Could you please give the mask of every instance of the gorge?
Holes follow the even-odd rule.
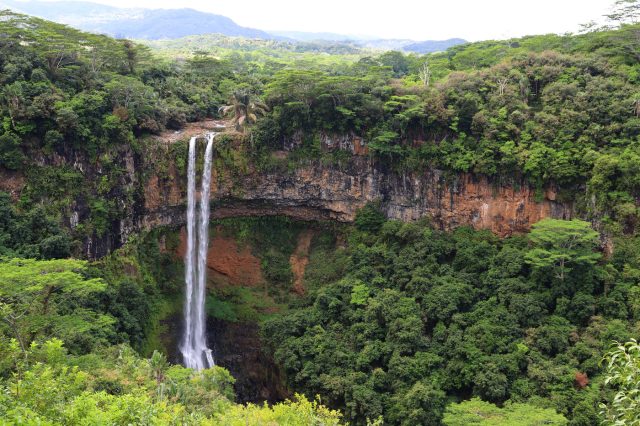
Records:
[[[464,44],[432,55],[357,51],[313,43],[283,50],[282,44],[238,39],[224,46],[210,46],[210,36],[176,41],[159,48],[89,33],[6,10],[0,13],[0,422],[45,424],[334,425],[460,426],[464,424],[594,426],[635,410],[619,410],[617,393],[638,390],[616,381],[624,360],[634,360],[640,324],[640,128],[638,23],[575,35],[548,35]]]
[[[557,201],[553,188],[546,189],[541,198],[529,187],[499,186],[482,176],[464,175],[449,181],[438,169],[421,174],[402,175],[375,164],[351,151],[355,158],[344,166],[313,164],[286,171],[261,173],[254,169],[243,175],[235,175],[229,170],[214,167],[210,184],[212,212],[212,220],[218,221],[227,218],[285,216],[303,223],[326,222],[351,223],[358,209],[371,202],[377,202],[388,218],[409,221],[429,218],[438,228],[450,230],[462,225],[470,225],[478,229],[488,229],[501,236],[526,232],[532,224],[546,217],[572,218],[573,205]],[[223,358],[222,365],[230,370],[238,380],[236,390],[241,401],[277,401],[289,394],[282,387],[282,375],[272,358],[265,354],[255,324],[250,322],[239,324],[218,319],[209,319],[209,324],[219,331],[207,335],[216,346],[214,354]],[[184,222],[184,176],[179,173],[173,159],[168,159],[169,174],[162,178],[152,174],[145,189],[145,203],[139,226],[143,229],[153,229],[159,227],[180,228],[186,225],[188,234],[189,224]],[[209,274],[222,274],[222,287],[264,285],[264,277],[255,277],[253,259],[238,256],[237,260],[230,260],[239,249],[232,239],[213,241],[206,257]],[[189,131],[220,131],[222,122],[200,124]],[[173,135],[155,142],[168,147],[186,142],[184,136],[174,142]],[[192,163],[191,141],[205,142],[208,138],[192,136],[189,140],[189,167]],[[343,137],[345,149],[364,142]],[[168,160],[150,157],[155,164]],[[305,271],[303,265],[297,280],[301,281]],[[326,149],[337,149],[326,142]],[[218,245],[224,247],[225,253],[217,250]],[[189,254],[187,238],[185,257]],[[187,168],[187,178],[193,172]],[[258,273],[263,269],[257,264]]]

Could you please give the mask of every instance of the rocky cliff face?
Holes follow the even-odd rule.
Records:
[[[348,163],[340,166],[311,163],[291,171],[261,172],[249,167],[241,173],[229,173],[219,166],[214,171],[212,186],[212,218],[267,215],[283,215],[302,220],[329,220],[348,222],[353,220],[357,210],[369,202],[378,202],[388,218],[408,221],[428,217],[441,229],[449,229],[462,225],[470,225],[479,229],[489,229],[501,236],[527,231],[531,224],[545,217],[570,218],[574,214],[572,205],[556,201],[554,189],[547,189],[542,199],[537,199],[533,190],[527,186],[499,185],[482,176],[467,174],[448,180],[439,169],[400,174],[371,161],[367,155],[366,143],[359,138],[346,136],[338,137],[322,136],[323,149],[347,149],[353,154]],[[121,205],[123,218],[112,221],[109,232],[100,236],[86,236],[82,254],[90,259],[100,257],[121,245],[135,232],[159,226],[182,226],[185,220],[186,188],[185,177],[180,175],[171,147],[192,135],[201,134],[218,127],[220,123],[210,121],[191,125],[182,132],[170,132],[155,140],[143,154],[136,154],[129,148],[120,149],[113,159],[123,171],[116,189],[107,195]],[[68,165],[81,172],[87,179],[100,178],[101,165],[89,163],[75,153],[36,158],[37,164]],[[75,200],[63,213],[65,222],[72,228],[90,218],[89,208],[83,200]],[[0,171],[0,189],[8,192],[16,200],[25,182],[24,176]],[[289,154],[285,151],[277,154],[282,162]]]
[[[533,190],[525,185],[519,187],[494,185],[487,177],[465,174],[448,181],[440,170],[428,170],[418,173],[399,174],[371,162],[367,157],[356,155],[343,167],[313,163],[289,172],[263,172],[251,171],[242,176],[233,178],[217,172],[212,180],[213,217],[218,218],[259,215],[284,215],[303,220],[333,220],[347,223],[353,220],[357,210],[369,202],[379,202],[388,218],[406,221],[429,217],[438,228],[449,229],[462,225],[470,225],[479,229],[489,229],[501,236],[527,231],[531,224],[545,217],[570,218],[573,214],[573,205],[557,202],[553,189],[547,190],[541,200],[537,200]],[[184,186],[181,178],[175,175],[163,180],[151,177],[145,187],[145,208],[139,226],[145,228],[161,225],[181,225],[184,220]]]

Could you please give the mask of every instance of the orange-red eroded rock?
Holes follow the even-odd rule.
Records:
[[[208,275],[211,281],[217,284],[245,286],[257,286],[263,282],[260,260],[252,254],[249,246],[239,247],[233,238],[220,235],[217,233],[210,237],[207,255],[207,261]],[[180,257],[183,259],[186,251],[186,231],[183,227],[180,237],[180,243],[177,250]]]

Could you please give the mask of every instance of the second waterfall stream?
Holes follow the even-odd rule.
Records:
[[[205,305],[206,295],[206,260],[209,239],[208,235],[210,208],[210,191],[212,160],[213,143],[216,133],[208,133],[206,137],[207,143],[204,158],[199,205],[199,215],[196,214],[197,195],[196,190],[196,137],[192,137],[189,142],[187,191],[188,195],[187,212],[187,247],[185,257],[185,288],[184,329],[182,342],[180,348],[185,366],[197,370],[212,367],[214,363],[212,352],[207,346]]]

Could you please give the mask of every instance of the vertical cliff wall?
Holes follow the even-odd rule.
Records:
[[[529,186],[496,185],[486,177],[465,174],[449,180],[438,170],[400,174],[387,170],[373,163],[366,157],[355,157],[344,167],[311,164],[286,173],[267,173],[251,172],[238,179],[218,174],[212,184],[212,198],[215,205],[213,216],[217,218],[257,215],[286,215],[303,220],[334,220],[342,222],[352,222],[358,209],[368,202],[378,202],[388,218],[406,221],[429,217],[438,228],[449,229],[462,225],[470,225],[479,229],[489,229],[501,236],[527,231],[531,224],[545,217],[570,218],[573,214],[572,205],[558,202],[552,189],[548,189],[539,200]],[[180,178],[176,176],[161,181],[152,177],[145,189],[145,208],[140,227],[182,224],[183,197],[178,196]]]
[[[351,158],[339,165],[311,161],[294,169],[282,167],[276,171],[261,171],[249,164],[240,172],[229,172],[221,162],[215,168],[211,186],[212,218],[266,215],[284,215],[303,220],[330,220],[349,222],[353,220],[358,209],[370,202],[378,202],[388,218],[408,221],[428,217],[438,228],[447,229],[469,224],[477,229],[489,229],[501,236],[527,231],[532,224],[545,217],[570,218],[575,214],[572,204],[557,201],[553,187],[538,195],[522,181],[515,184],[501,184],[484,176],[465,174],[452,177],[436,169],[399,173],[371,160],[361,139],[354,137],[325,137],[321,140],[323,149],[343,149],[351,152]],[[94,214],[90,199],[105,199],[117,206],[118,214],[108,219],[108,230],[101,232],[84,229],[83,243],[78,255],[89,258],[101,257],[124,243],[133,233],[159,226],[182,226],[185,220],[186,178],[182,172],[177,150],[191,135],[202,134],[218,127],[219,123],[211,121],[191,125],[182,132],[172,132],[144,142],[142,150],[135,151],[130,147],[119,147],[107,156],[92,160],[72,150],[50,155],[33,155],[34,163],[40,166],[66,167],[79,173],[87,185],[70,202],[60,207],[64,224],[72,229],[89,222]],[[17,200],[28,181],[27,177],[17,173],[0,170],[0,191],[7,191]],[[98,193],[100,179],[113,182],[109,192]],[[273,154],[282,162],[287,162],[288,151]]]

